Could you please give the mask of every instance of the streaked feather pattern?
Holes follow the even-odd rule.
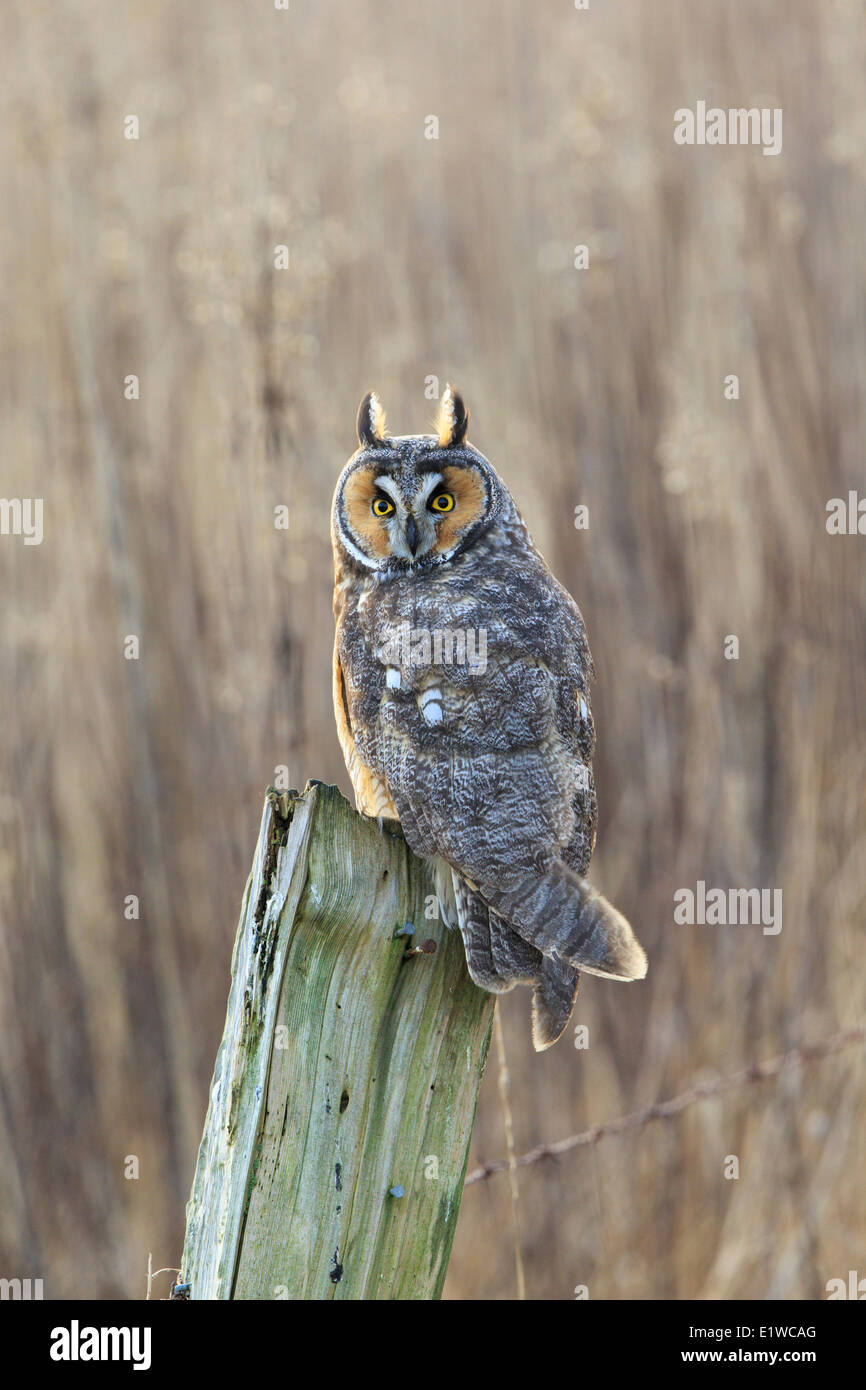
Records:
[[[566,1027],[576,996],[580,969],[617,979],[639,979],[646,971],[646,959],[625,918],[585,880],[598,819],[592,765],[595,736],[589,698],[592,662],[580,611],[538,553],[506,487],[488,461],[464,439],[469,415],[459,396],[448,389],[435,435],[392,437],[384,433],[384,412],[375,397],[365,398],[359,413],[359,447],[337,484],[332,520],[336,576],[335,703],[341,742],[360,808],[374,815],[386,801],[414,851],[430,861],[445,920],[458,920],[471,976],[481,987],[500,994],[521,983],[533,985],[533,1043],[540,1050],[551,1045]],[[455,630],[463,634],[463,660],[445,659]],[[369,516],[378,496],[381,521]],[[432,499],[445,496],[441,517]],[[395,633],[413,636],[395,644]]]

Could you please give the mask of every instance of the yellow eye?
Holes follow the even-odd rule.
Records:
[[[395,511],[394,505],[391,501],[384,497],[379,496],[374,499],[372,503],[372,510],[374,514],[380,517],[384,517]]]
[[[430,502],[430,508],[436,512],[443,513],[448,512],[454,508],[455,504],[455,498],[450,492],[440,492],[435,495]]]

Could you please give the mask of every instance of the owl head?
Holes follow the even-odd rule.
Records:
[[[377,396],[371,391],[361,402],[357,418],[359,446],[338,479],[332,510],[332,532],[335,546],[349,562],[385,576],[416,570],[420,572],[452,561],[479,538],[509,506],[510,496],[492,466],[466,439],[468,412],[460,395],[448,385],[441,399],[435,434],[391,437],[385,431],[385,415]]]

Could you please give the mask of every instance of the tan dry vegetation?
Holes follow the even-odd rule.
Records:
[[[518,1152],[863,1019],[862,928],[866,893],[864,539],[825,534],[825,501],[863,484],[864,33],[859,3],[676,0],[575,10],[569,3],[294,3],[288,15],[261,5],[59,1],[2,8],[2,495],[45,498],[45,543],[0,540],[0,827],[0,1174],[0,1274],[44,1277],[46,1296],[141,1297],[148,1250],[156,1266],[174,1264],[227,992],[230,951],[264,791],[279,764],[347,786],[330,712],[329,500],[363,390],[378,386],[397,432],[427,428],[426,375],[458,381],[471,405],[473,439],[502,470],[551,564],[582,605],[595,657],[601,823],[593,879],[634,921],[652,962],[642,986],[586,980],[574,1020],[590,1026],[590,1050],[530,1051],[527,991],[503,1002]],[[864,1267],[863,1054],[856,1050],[520,1175],[522,1239],[529,1297],[563,1299],[585,1283],[593,1298],[820,1297],[827,1279]],[[446,1290],[451,1297],[510,1298],[515,1290],[507,1177],[467,1191]],[[697,100],[784,108],[784,153],[675,147],[672,112]],[[671,893],[702,878],[709,884],[783,887],[784,929],[676,927]],[[493,1064],[480,1103],[472,1163],[501,1154],[505,1143]],[[590,270],[571,268],[575,243],[589,244]],[[290,271],[272,270],[275,244],[290,246]],[[740,401],[722,399],[726,373],[739,374]],[[140,635],[141,660],[122,659],[127,633]],[[739,662],[721,658],[727,633],[740,636]],[[590,506],[589,532],[572,528],[575,504]],[[292,509],[288,535],[271,524],[279,503]],[[124,400],[126,374],[141,376],[141,400]],[[126,114],[139,115],[141,139],[122,139]],[[739,1181],[722,1179],[727,1154],[739,1156]],[[440,117],[439,142],[422,138],[429,113]],[[128,1154],[140,1157],[140,1180],[123,1180]],[[135,893],[142,918],[124,920],[124,897]]]

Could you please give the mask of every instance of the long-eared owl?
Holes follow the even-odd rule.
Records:
[[[581,613],[536,549],[508,489],[488,460],[465,439],[469,417],[460,396],[449,387],[442,396],[436,435],[390,437],[376,395],[367,394],[358,411],[359,446],[338,479],[332,509],[335,592],[334,704],[340,741],[360,812],[399,820],[408,845],[428,862],[445,920],[461,930],[470,976],[483,989],[503,993],[518,983],[533,985],[533,1042],[540,1051],[557,1040],[572,1014],[580,970],[625,981],[644,977],[647,960],[626,919],[584,879],[595,842],[597,809],[592,763],[595,736],[589,697],[592,663]]]

